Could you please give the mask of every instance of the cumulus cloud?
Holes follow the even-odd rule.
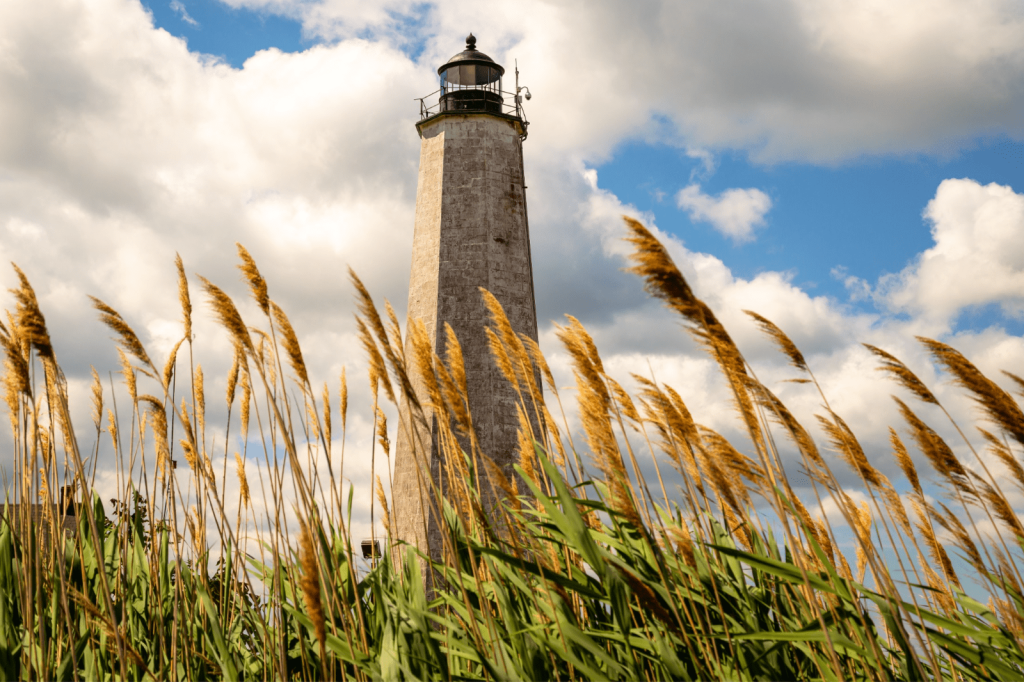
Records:
[[[584,12],[575,3],[528,0],[502,6],[455,0],[422,3],[404,0],[368,3],[349,0],[230,0],[230,4],[284,13],[303,22],[307,34],[333,40],[372,34],[415,47],[424,62],[433,65],[448,58],[471,28],[480,39],[479,47],[508,66],[515,57],[534,95],[529,111],[545,124],[535,129],[545,145],[562,150],[582,150],[595,162],[623,137],[675,142],[685,148],[739,148],[764,161],[801,160],[834,162],[876,153],[948,152],[982,132],[1024,138],[1024,123],[1019,115],[1024,99],[1024,8],[1001,0],[910,0],[894,3],[877,0],[784,0],[770,5],[754,0],[725,3],[680,3],[673,0],[651,0],[640,13],[631,5],[609,1],[589,2]]]
[[[880,301],[892,309],[925,316],[944,324],[952,322],[961,311],[970,307],[998,304],[1006,315],[1018,318],[1024,317],[1024,197],[1009,187],[996,184],[982,185],[970,179],[950,179],[942,182],[923,213],[931,224],[934,244],[904,270],[881,280],[876,292]]]
[[[1017,83],[1018,19],[999,5],[923,34],[907,25],[884,49],[957,45],[956,68],[934,73],[927,58],[893,73],[856,52],[864,35],[833,20],[847,10],[790,3],[780,11],[752,3],[743,11],[665,3],[645,14],[598,2],[586,14],[556,3],[512,7],[463,3],[236,2],[301,17],[311,32],[334,40],[294,55],[262,50],[238,69],[188,51],[185,42],[153,27],[151,18],[136,0],[0,2],[0,259],[21,264],[35,286],[72,391],[76,423],[88,424],[89,364],[106,377],[118,367],[109,335],[96,321],[85,295],[97,295],[125,314],[159,364],[181,334],[173,258],[179,251],[190,275],[201,272],[234,296],[250,322],[260,318],[234,268],[235,241],[248,246],[299,335],[311,376],[335,386],[342,364],[348,367],[354,412],[369,401],[344,266],[353,265],[378,299],[389,297],[402,316],[406,300],[418,154],[413,97],[436,89],[436,65],[459,49],[468,22],[481,38],[480,46],[509,67],[516,56],[530,91],[531,134],[524,149],[542,341],[563,385],[573,382],[548,322],[570,312],[590,327],[616,376],[651,372],[680,389],[702,423],[735,434],[726,388],[712,365],[680,331],[677,319],[645,295],[637,278],[623,272],[622,213],[656,222],[602,188],[592,166],[630,136],[687,140],[684,150],[744,145],[762,158],[838,159],[879,151],[928,149],[982,130],[1018,131],[1016,86],[989,90],[976,83]],[[737,278],[725,261],[659,232],[694,289],[715,309],[762,376],[811,423],[821,397],[784,381],[794,375],[741,310],[753,308],[778,322],[807,353],[832,404],[869,442],[885,447],[876,407],[892,389],[872,373],[873,361],[853,340],[864,340],[894,351],[932,384],[936,376],[911,334],[946,334],[991,371],[1024,363],[1019,347],[998,329],[951,336],[925,316],[911,320],[850,312],[842,302],[804,292],[784,272]],[[900,306],[930,306],[926,285],[960,252],[945,230],[999,241],[1003,250],[985,255],[1011,275],[1018,270],[1006,227],[990,235],[964,206],[986,204],[1006,222],[1017,194],[985,189],[988,199],[957,198],[944,183],[930,208],[940,260],[926,253],[912,271],[887,289]],[[193,288],[197,358],[207,372],[209,395],[221,394],[232,347]],[[373,434],[364,414],[363,428],[353,428],[349,462],[362,462]],[[1011,302],[1007,289],[977,289],[968,303]],[[350,474],[358,495],[370,490],[368,471],[354,463]],[[967,39],[991,24],[986,51]],[[979,255],[961,265],[976,274],[984,263]],[[929,12],[947,17],[952,4],[939,2]],[[13,273],[0,269],[0,285],[13,286]],[[210,398],[210,422],[222,409]],[[396,17],[412,26],[399,36]]]
[[[679,191],[676,197],[677,205],[688,213],[692,220],[710,223],[716,230],[736,243],[748,242],[754,240],[754,229],[764,224],[764,219],[772,204],[770,197],[760,190],[754,188],[744,189],[734,188],[725,191],[714,197],[703,192],[699,184],[692,184]]]

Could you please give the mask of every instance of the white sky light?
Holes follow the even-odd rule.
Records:
[[[1020,321],[1024,315],[1024,117],[1024,12],[1020,4],[991,0],[664,2],[513,3],[310,0],[149,0],[15,0],[0,3],[0,259],[19,263],[37,288],[64,367],[83,398],[77,409],[86,424],[85,384],[91,363],[103,374],[116,368],[113,346],[88,306],[87,293],[103,298],[137,327],[153,355],[162,355],[177,341],[174,254],[241,300],[245,292],[234,269],[234,242],[246,244],[270,282],[271,294],[293,318],[313,374],[334,384],[343,363],[361,383],[362,355],[353,335],[351,294],[344,267],[353,265],[379,299],[386,296],[404,313],[416,186],[418,97],[436,89],[436,66],[458,50],[471,29],[484,50],[511,71],[515,59],[534,96],[526,107],[532,124],[525,148],[529,206],[543,346],[557,355],[550,319],[569,312],[589,327],[618,375],[650,371],[679,388],[700,421],[728,433],[734,425],[714,374],[668,314],[646,299],[636,278],[623,273],[622,212],[658,227],[693,286],[717,311],[768,383],[793,375],[740,311],[751,308],[774,320],[802,347],[839,413],[884,459],[886,431],[876,412],[891,391],[858,342],[874,343],[906,359],[927,381],[938,382],[912,335],[933,335],[960,347],[997,381],[999,368],[1024,374]],[[210,378],[231,361],[224,336],[202,311],[197,325]],[[799,385],[780,384],[780,396],[810,416],[819,401]],[[838,231],[801,212],[817,202],[831,224],[858,215],[856,229]],[[885,178],[885,191],[866,190],[873,178]],[[839,280],[813,274],[845,267]]]

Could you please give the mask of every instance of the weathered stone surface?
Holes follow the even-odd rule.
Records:
[[[485,287],[502,305],[515,331],[536,340],[537,329],[520,132],[516,121],[484,113],[440,115],[417,126],[422,139],[409,296],[409,320],[421,319],[437,353],[444,357],[446,321],[454,329],[463,351],[470,407],[480,448],[512,479],[512,464],[517,461],[517,396],[492,359],[485,330],[489,317],[479,290]],[[398,537],[439,559],[441,550],[439,530],[428,500],[429,486],[423,475],[427,466],[435,480],[441,480],[436,417],[429,417],[433,424],[412,431],[407,405],[401,411],[397,444],[393,496],[395,531]],[[421,402],[429,402],[418,386]],[[485,488],[485,502],[494,494]]]

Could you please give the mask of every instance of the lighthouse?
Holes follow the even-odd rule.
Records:
[[[537,324],[525,190],[522,144],[528,134],[522,95],[529,99],[529,91],[519,86],[517,69],[512,92],[503,89],[505,69],[476,47],[476,38],[470,33],[464,49],[438,68],[439,89],[420,100],[420,119],[415,126],[421,140],[408,305],[409,320],[421,320],[438,356],[445,357],[446,323],[452,327],[463,352],[469,406],[479,447],[513,480],[513,465],[517,460],[517,396],[492,359],[485,329],[490,319],[479,289],[485,288],[499,300],[515,332],[537,340]],[[441,555],[440,529],[435,514],[440,505],[430,503],[428,473],[437,484],[442,469],[436,416],[427,409],[427,424],[415,422],[407,405],[401,407],[393,485],[394,529],[397,538],[439,559]],[[485,506],[491,506],[499,493],[481,483]],[[424,394],[419,402],[430,403]]]

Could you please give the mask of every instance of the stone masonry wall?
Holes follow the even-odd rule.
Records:
[[[485,330],[489,317],[478,288],[485,287],[501,302],[515,331],[537,339],[537,328],[523,170],[521,139],[513,121],[485,114],[446,114],[420,126],[421,147],[409,301],[409,319],[421,318],[438,354],[444,357],[444,322],[451,325],[461,344],[465,363],[470,407],[480,447],[511,477],[517,457],[517,395],[492,361]],[[440,558],[440,540],[435,519],[430,518],[426,481],[422,475],[428,465],[436,481],[439,474],[436,425],[423,425],[411,432],[408,409],[402,409],[396,452],[393,505],[397,537],[426,551],[429,539],[430,554]],[[423,445],[414,449],[421,462],[415,462],[410,433]]]

